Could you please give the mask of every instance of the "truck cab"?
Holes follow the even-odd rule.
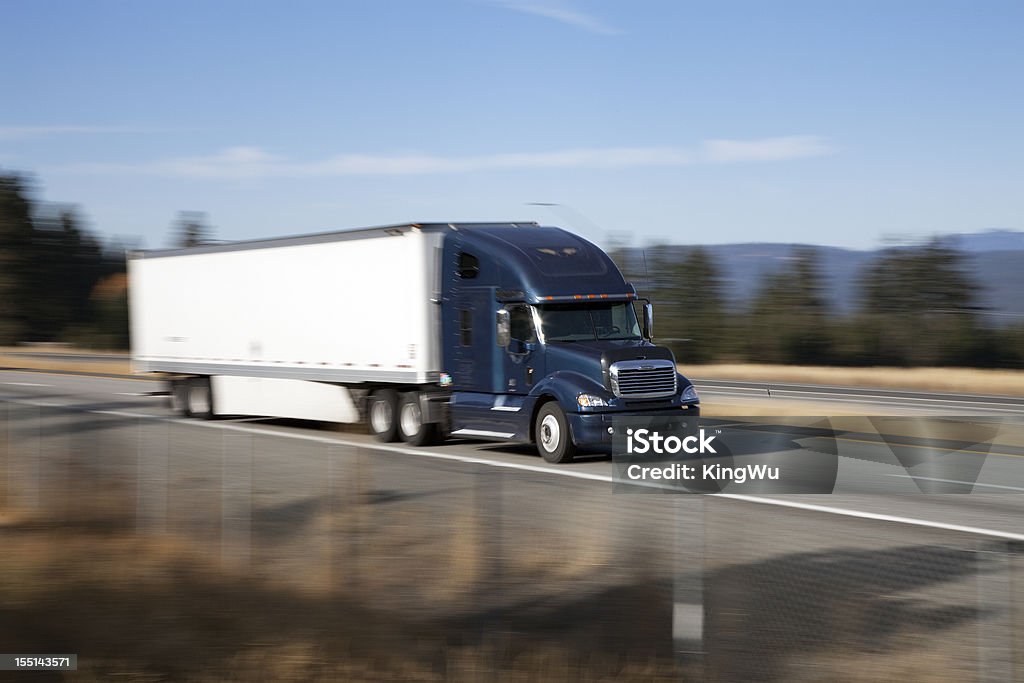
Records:
[[[500,225],[451,230],[443,240],[440,290],[443,384],[450,386],[449,417],[450,436],[531,442],[548,462],[569,462],[579,449],[607,447],[613,438],[613,416],[698,415],[700,402],[692,383],[677,372],[672,350],[652,342],[653,315],[650,304],[641,300],[606,253],[590,242],[559,228]]]

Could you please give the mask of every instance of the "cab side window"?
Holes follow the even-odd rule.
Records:
[[[467,252],[459,252],[458,257],[457,271],[460,278],[465,279],[473,279],[477,277],[479,273],[479,260],[474,255]]]
[[[510,318],[510,335],[512,339],[518,340],[524,342],[536,342],[536,336],[533,324],[533,320],[532,313],[529,307],[524,305],[517,305],[509,308]]]
[[[469,309],[459,309],[459,338],[461,346],[472,346],[472,311]]]

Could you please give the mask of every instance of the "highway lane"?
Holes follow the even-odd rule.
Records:
[[[708,394],[709,398],[750,400],[789,399],[804,401],[817,401],[824,406],[837,405],[844,408],[862,410],[867,406],[880,410],[902,412],[909,411],[964,412],[986,414],[1024,414],[1024,397],[879,388],[825,385],[792,382],[724,380],[712,378],[701,378],[683,368],[703,394]],[[8,350],[5,355],[44,360],[95,362],[130,361],[130,355],[122,353],[87,353],[68,351],[24,350]]]
[[[670,646],[675,615],[697,587],[705,602],[708,662],[723,678],[737,680],[799,680],[799,671],[832,672],[835,652],[843,652],[847,667],[869,666],[883,678],[912,653],[917,671],[936,680],[970,680],[961,671],[978,657],[978,632],[1009,633],[1013,613],[987,604],[999,600],[1008,571],[995,572],[980,589],[976,552],[999,538],[978,536],[964,527],[1017,534],[1024,499],[1014,493],[937,496],[865,495],[735,497],[612,495],[609,459],[598,455],[567,466],[550,466],[524,447],[465,441],[424,449],[378,444],[359,430],[251,419],[192,421],[171,415],[157,381],[4,371],[0,375],[0,420],[8,470],[4,494],[17,505],[56,510],[72,527],[91,515],[118,515],[142,532],[181,534],[214,553],[224,566],[307,590],[339,581],[375,607],[411,619],[445,618],[441,629],[480,628],[519,633],[573,633],[594,652],[635,652],[646,643],[659,652]],[[846,443],[852,466],[878,448],[876,444]],[[986,642],[986,660],[1003,657],[1008,646],[997,638]],[[1022,458],[989,456],[1011,470],[1024,464]],[[606,640],[582,625],[595,624],[616,637]],[[1014,482],[1009,472],[1000,472],[990,482]],[[706,390],[704,402],[715,401],[715,389]],[[820,404],[808,402],[808,412],[820,412]]]
[[[971,495],[917,495],[912,481],[898,467],[871,482],[889,495],[842,494],[787,496],[760,496],[791,504],[814,505],[866,514],[883,514],[928,523],[973,527],[1011,534],[1020,533],[1024,501],[1024,455],[1020,448],[997,448],[987,457],[977,480],[981,485]],[[370,447],[380,447],[361,427],[322,429],[314,425],[255,419],[229,419],[205,423],[185,420],[171,414],[160,394],[162,384],[148,379],[123,379],[89,376],[6,371],[0,373],[0,398],[72,406],[80,410],[110,412],[162,420],[204,431],[228,430],[237,433],[272,433],[291,439]],[[831,402],[822,402],[820,387],[803,386],[786,397],[791,403],[800,395],[809,415],[827,414],[830,409],[847,407],[865,411],[865,405],[879,407],[879,414],[966,415],[989,414],[1004,417],[1017,411],[1020,400],[984,401],[964,407],[971,397],[959,396],[938,398],[919,392],[871,391],[842,388],[829,389]],[[436,448],[414,449],[392,444],[387,449],[396,455],[492,465],[507,470],[533,471],[554,477],[590,480],[599,485],[607,483],[612,471],[608,458],[598,454],[580,457],[580,461],[567,466],[550,466],[525,447],[474,441],[452,441]],[[746,403],[769,411],[779,392],[750,395],[749,387],[734,387],[732,382],[702,385],[702,399],[708,408],[719,400],[735,400],[739,394]],[[861,463],[877,460],[877,444],[865,439],[838,438],[843,474],[854,479],[867,474],[857,469]],[[895,412],[890,401],[904,397]],[[995,403],[1000,412],[987,408]],[[1024,416],[1024,404],[1018,411]]]

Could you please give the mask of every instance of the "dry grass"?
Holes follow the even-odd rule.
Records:
[[[873,404],[835,403],[822,404],[811,401],[804,401],[769,398],[765,397],[757,399],[715,397],[714,399],[704,398],[701,405],[701,415],[705,417],[797,417],[822,415],[835,416],[854,416],[907,414],[911,411],[879,406]]]
[[[706,365],[680,366],[680,371],[692,379],[721,380],[736,380],[758,382],[801,383],[838,386],[868,387],[961,393],[1024,396],[1024,371],[1012,370],[988,370],[965,368],[909,368],[867,367],[863,368],[748,364],[712,364]]]
[[[41,507],[0,508],[0,640],[12,651],[76,652],[81,660],[75,681],[442,681],[617,681],[702,680],[700,673],[674,662],[671,652],[672,583],[659,566],[666,549],[632,523],[615,530],[633,502],[586,496],[577,501],[544,484],[540,496],[517,498],[522,489],[507,487],[499,507],[478,497],[492,491],[455,480],[441,490],[406,485],[409,472],[378,463],[328,488],[331,500],[304,512],[277,499],[253,499],[251,562],[224,558],[222,543],[234,544],[233,523],[217,505],[224,492],[174,481],[165,533],[139,534],[132,458],[115,468],[107,458],[65,460],[68,477],[44,480],[67,489],[42,489]],[[843,571],[813,572],[822,564],[795,558],[736,557],[730,549],[727,561],[709,565],[706,587],[713,613],[728,619],[712,643],[724,658],[769,659],[777,682],[893,680],[892,671],[909,680],[962,680],[952,666],[965,660],[959,653],[938,657],[943,639],[925,647],[900,640],[890,654],[846,646],[862,642],[876,612],[861,616],[862,596],[872,597],[884,614],[899,613],[901,596],[842,580]],[[840,629],[822,636],[806,626],[821,608]],[[192,512],[209,513],[214,527],[194,527],[178,515],[185,503]],[[286,485],[269,476],[252,481],[257,491]],[[521,515],[517,500],[539,507],[538,516]],[[773,654],[751,632],[785,646]],[[10,452],[7,463],[25,464],[19,454]],[[45,443],[31,452],[56,455]],[[719,520],[718,531],[732,527],[734,520]],[[867,666],[873,677],[855,675]]]
[[[37,652],[42,642],[55,651],[78,653],[80,666],[74,680],[187,681],[520,681],[635,681],[680,680],[680,673],[670,659],[644,658],[630,659],[594,652],[583,655],[557,637],[480,631],[480,624],[460,624],[452,613],[424,619],[372,608],[360,596],[327,590],[314,595],[232,572],[183,538],[144,536],[78,526],[73,531],[61,524],[24,515],[9,515],[0,531],[5,553],[0,554],[0,638],[11,651]]]
[[[546,586],[560,595],[550,607],[526,601],[527,612],[505,611],[488,569],[493,546],[484,538],[491,524],[471,509],[465,515],[441,518],[425,513],[422,498],[381,503],[382,490],[364,490],[339,510],[323,509],[305,525],[291,519],[292,533],[269,542],[266,526],[254,528],[253,564],[226,558],[220,543],[182,528],[150,536],[136,531],[134,493],[100,472],[75,470],[72,489],[40,498],[50,508],[0,508],[0,641],[13,651],[39,651],[41,642],[54,651],[78,653],[80,666],[74,680],[270,681],[638,681],[681,680],[680,671],[665,649],[664,596],[644,585],[629,586],[593,600],[567,590],[557,569],[573,560],[552,549],[556,566],[543,575],[507,556],[504,585]],[[605,626],[638,618],[630,634],[613,634]],[[328,531],[333,540],[330,560],[321,550]],[[473,504],[470,496],[450,503]],[[656,641],[660,655],[647,652]]]
[[[47,347],[38,349],[29,347],[0,347],[0,368],[43,370],[62,372],[76,372],[132,376],[131,363],[118,357],[124,352],[89,352],[69,347]],[[71,359],[57,359],[22,355],[32,351],[89,355],[91,360]]]

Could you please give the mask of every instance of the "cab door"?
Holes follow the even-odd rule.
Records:
[[[496,314],[499,307],[493,287],[463,287],[451,299],[446,321],[449,331],[448,351],[454,391],[450,404],[452,436],[478,436],[507,439],[520,438],[522,430],[516,426],[515,414],[521,412],[522,398],[517,403],[506,393],[506,348],[499,346],[496,331]]]
[[[544,356],[535,327],[532,306],[517,303],[504,305],[509,314],[510,340],[508,346],[504,348],[502,366],[502,392],[515,395],[527,395],[535,383],[544,377]]]

